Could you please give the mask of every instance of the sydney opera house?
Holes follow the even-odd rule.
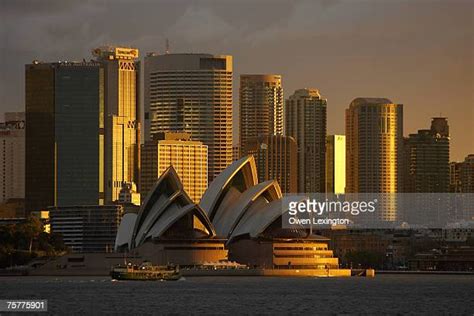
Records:
[[[278,183],[274,180],[258,183],[256,165],[253,156],[247,156],[231,164],[211,183],[198,204],[194,203],[185,192],[178,176],[173,167],[169,167],[160,177],[142,204],[138,213],[128,213],[123,216],[116,239],[115,251],[141,256],[157,264],[175,263],[184,266],[194,266],[207,262],[234,261],[251,267],[273,269],[338,269],[338,260],[328,248],[328,238],[311,234],[305,229],[283,229],[281,223],[282,213],[282,194]]]

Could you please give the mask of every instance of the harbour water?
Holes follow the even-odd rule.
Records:
[[[113,281],[105,277],[0,277],[0,299],[48,299],[48,313],[64,315],[119,314],[139,315],[180,314],[306,314],[310,315],[319,314],[369,314],[380,315],[385,314],[474,315],[474,276],[448,275],[379,275],[374,278],[355,277],[349,278],[218,277],[190,277],[174,282]]]

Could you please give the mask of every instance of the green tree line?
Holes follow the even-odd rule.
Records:
[[[36,258],[41,257],[50,257],[55,256],[67,250],[60,234],[51,234],[44,232],[44,227],[41,221],[35,217],[29,217],[26,221],[16,224],[0,226],[0,268],[19,265],[24,265]]]

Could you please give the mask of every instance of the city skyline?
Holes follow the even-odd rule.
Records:
[[[202,314],[360,314],[387,313],[470,314],[474,267],[474,0],[0,0],[0,247],[1,312],[44,312],[56,315],[70,314],[74,307],[84,314]]]
[[[467,132],[473,119],[472,24],[472,2],[466,1],[445,2],[437,1],[409,3],[401,1],[379,4],[374,1],[355,2],[343,1],[321,1],[292,3],[283,1],[274,2],[272,18],[260,14],[268,7],[268,1],[229,3],[218,5],[204,1],[198,5],[190,2],[170,3],[137,2],[134,6],[134,12],[130,13],[127,1],[114,4],[93,1],[85,3],[59,3],[47,6],[47,11],[31,3],[2,3],[0,36],[3,40],[0,58],[5,67],[0,76],[0,100],[3,112],[20,111],[24,109],[22,67],[33,60],[52,61],[64,59],[80,60],[90,55],[90,50],[105,43],[133,45],[143,52],[156,51],[164,53],[166,37],[170,39],[172,52],[208,52],[214,54],[229,54],[234,56],[234,139],[238,130],[238,76],[243,73],[280,73],[286,96],[300,87],[317,88],[328,100],[328,134],[344,134],[344,110],[355,97],[386,97],[405,106],[404,135],[416,132],[425,120],[438,116],[447,116],[451,124],[452,161],[460,161],[474,149],[474,139]],[[134,28],[128,28],[120,22],[130,14],[132,19],[140,15]],[[383,33],[377,25],[387,19],[398,22],[384,24]],[[158,14],[160,18],[149,19],[150,14]],[[211,28],[207,25],[220,26]]]

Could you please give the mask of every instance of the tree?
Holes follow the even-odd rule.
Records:
[[[23,223],[18,225],[18,231],[19,235],[27,241],[29,254],[30,253],[32,252],[33,241],[43,232],[43,224],[37,217],[31,216],[27,219],[27,221]]]

